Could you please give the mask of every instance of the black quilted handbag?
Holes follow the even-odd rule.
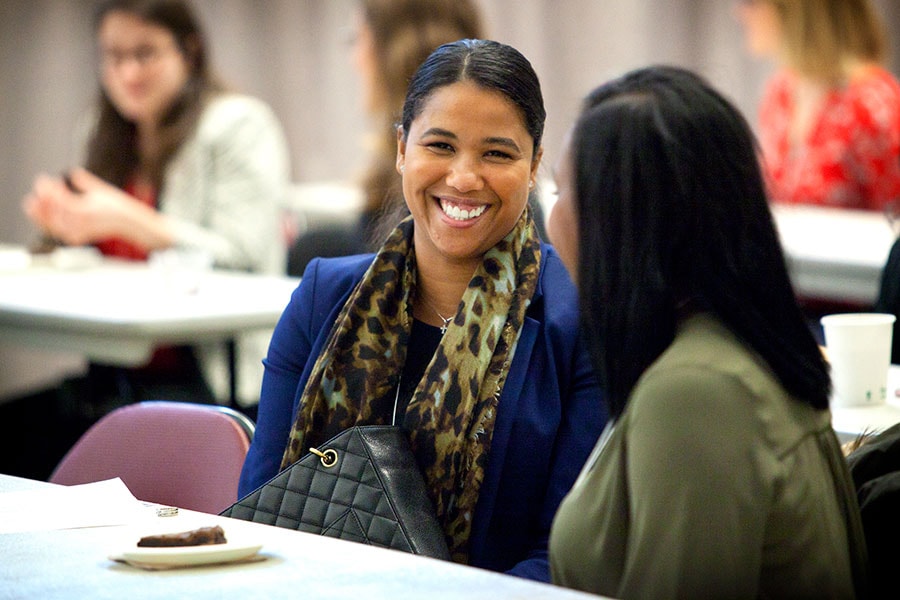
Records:
[[[389,548],[446,560],[450,559],[448,548],[405,433],[396,426],[357,426],[342,432],[309,453],[221,513],[225,516]]]

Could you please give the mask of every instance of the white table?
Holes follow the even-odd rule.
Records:
[[[164,571],[146,571],[111,561],[109,555],[122,551],[124,544],[148,533],[133,525],[0,534],[0,598],[95,598],[310,598],[360,599],[373,600],[432,599],[503,600],[507,599],[588,600],[594,596],[461,565],[275,527],[181,510],[178,517],[167,517],[170,530],[177,531],[220,523],[227,536],[238,536],[262,544],[261,561],[240,564],[193,567]],[[0,492],[35,489],[53,485],[0,475]]]
[[[141,263],[106,260],[94,267],[61,269],[39,264],[23,268],[0,271],[0,339],[5,344],[79,353],[97,363],[128,367],[146,365],[156,347],[161,345],[233,340],[239,334],[274,328],[299,280],[295,278],[213,270],[202,275],[195,292],[191,293],[173,286],[168,273]]]
[[[291,187],[284,206],[288,213],[295,221],[294,226],[298,228],[298,234],[310,229],[335,224],[351,224],[356,222],[364,206],[364,197],[360,186],[350,182],[328,180],[297,183]]]
[[[828,208],[808,206],[774,204],[772,209],[796,293],[801,297],[868,306],[877,298],[881,274],[895,236],[885,216],[878,212]]]
[[[866,432],[880,431],[900,422],[900,397],[896,396],[900,388],[900,365],[891,365],[888,377],[888,398],[885,404],[871,406],[847,408],[842,408],[831,405],[832,424],[839,438],[843,442],[850,441],[860,434]]]
[[[878,212],[828,208],[812,206],[773,204],[772,209],[796,292],[800,295],[809,298],[865,305],[871,304],[877,295],[881,273],[895,236],[885,216]],[[311,182],[295,185],[286,208],[302,222],[297,225],[301,230],[326,223],[351,222],[361,210],[362,203],[360,191],[350,184],[338,182]],[[542,200],[545,216],[549,216],[556,197],[552,192],[554,185],[552,181],[542,179]]]

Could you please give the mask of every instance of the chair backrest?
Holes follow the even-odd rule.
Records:
[[[855,484],[868,553],[870,572],[870,598],[897,598],[896,576],[898,548],[900,541],[900,423],[889,428],[869,438],[848,456],[848,465]]]
[[[239,475],[254,432],[254,423],[244,415],[226,407],[183,402],[149,401],[124,406],[109,413],[91,426],[63,458],[49,478],[50,482],[69,485],[86,483],[119,477],[136,498],[140,500],[216,514],[236,501]]]

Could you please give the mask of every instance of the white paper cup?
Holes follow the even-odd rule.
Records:
[[[840,407],[876,405],[885,403],[887,395],[887,380],[890,363],[893,325],[896,319],[895,315],[875,313],[845,313],[825,316],[821,318],[825,339],[827,356],[830,363],[833,388],[832,405]]]

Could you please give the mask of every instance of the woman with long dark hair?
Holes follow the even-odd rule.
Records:
[[[553,578],[557,583],[619,598],[664,598],[851,597],[863,587],[865,555],[854,488],[831,423],[829,370],[794,298],[779,240],[769,210],[752,131],[738,111],[699,77],[679,68],[657,67],[637,70],[596,89],[586,100],[556,171],[560,197],[551,214],[549,232],[579,288],[583,329],[611,414],[611,423],[555,519],[550,544]]]

